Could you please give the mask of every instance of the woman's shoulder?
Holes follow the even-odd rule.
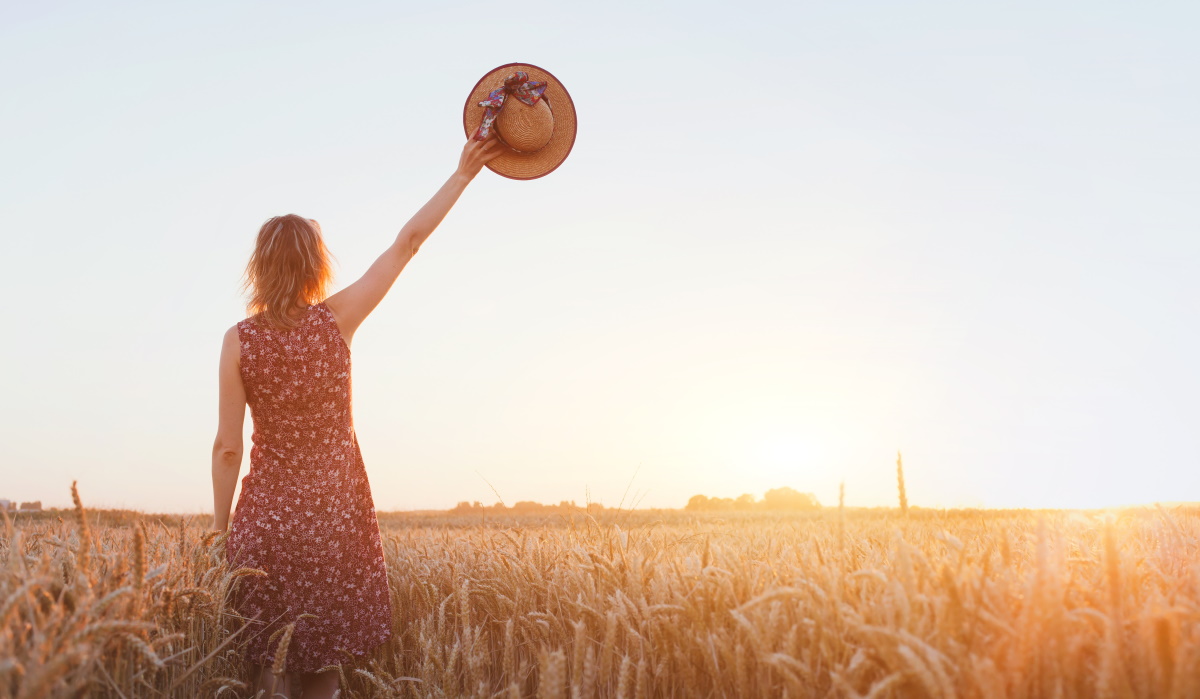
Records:
[[[342,332],[343,325],[342,320],[339,316],[339,310],[332,305],[327,303],[328,299],[312,306],[319,311],[318,320],[317,322],[325,325],[338,335],[348,350],[350,345],[350,337]]]
[[[330,320],[336,320],[336,314],[325,299],[309,306],[308,313],[319,322],[326,322]]]
[[[242,322],[239,322],[227,329],[223,336],[222,349],[221,353],[223,361],[230,360],[236,363],[240,361],[241,348],[242,344],[241,333]]]
[[[227,330],[227,335],[232,334],[236,336],[246,333],[256,332],[261,327],[257,314],[240,320]]]
[[[236,323],[227,329],[223,336],[223,343],[227,345],[231,344],[239,346],[246,340],[246,335],[250,334],[254,332],[254,325],[250,323],[250,319],[244,319]]]
[[[226,331],[225,338],[227,342],[232,342],[240,347],[255,342],[257,338],[261,338],[270,334],[270,327],[263,322],[260,313],[240,320]]]

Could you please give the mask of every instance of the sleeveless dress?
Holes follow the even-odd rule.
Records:
[[[342,650],[361,657],[392,635],[392,608],[378,522],[351,415],[350,352],[328,307],[323,302],[308,307],[296,328],[281,331],[249,318],[236,324],[241,344],[241,374],[254,425],[250,463],[231,523],[226,549],[231,565],[263,569],[266,577],[240,577],[232,599],[233,608],[252,622],[242,633],[249,661],[271,666],[282,634],[271,640],[272,634],[294,621],[296,625],[286,652],[286,671],[313,672],[348,660]]]

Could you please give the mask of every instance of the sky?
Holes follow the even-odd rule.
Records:
[[[239,281],[260,224],[283,212],[318,219],[337,262],[337,288],[354,281],[455,168],[463,141],[462,102],[482,74],[515,60],[547,68],[569,89],[578,113],[578,138],[568,161],[545,179],[521,182],[482,172],[353,340],[354,420],[379,510],[447,508],[460,501],[595,501],[607,506],[682,507],[693,494],[732,497],[788,485],[833,505],[844,481],[848,506],[894,505],[896,452],[903,454],[909,503],[932,507],[1094,507],[1200,500],[1200,326],[1195,321],[1200,292],[1200,91],[1199,7],[1191,3],[1056,2],[522,3],[387,2],[289,3],[0,2],[0,209],[4,222],[0,362],[0,497],[68,507],[72,480],[88,505],[158,512],[212,512],[210,458],[217,417],[217,363],[223,332],[246,314]]]

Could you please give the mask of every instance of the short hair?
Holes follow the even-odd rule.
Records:
[[[331,257],[324,243],[320,226],[316,221],[293,214],[272,217],[264,223],[258,233],[254,250],[246,267],[243,288],[249,295],[247,310],[251,316],[257,316],[268,325],[284,329],[294,328],[298,323],[289,312],[298,307],[324,300],[332,278]]]

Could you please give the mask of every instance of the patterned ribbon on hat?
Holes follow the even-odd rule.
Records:
[[[506,78],[502,87],[492,91],[486,100],[479,102],[478,105],[486,108],[482,122],[473,137],[476,140],[485,140],[489,137],[492,124],[501,111],[509,95],[530,106],[534,106],[541,97],[547,86],[547,81],[530,81],[526,71],[517,71]]]

